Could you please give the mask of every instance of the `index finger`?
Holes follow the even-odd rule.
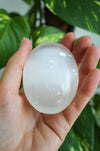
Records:
[[[71,51],[72,51],[75,41],[75,34],[71,32],[68,33],[61,39],[60,44],[62,44],[66,47]]]

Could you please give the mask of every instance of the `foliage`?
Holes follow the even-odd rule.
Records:
[[[62,19],[71,24],[75,26],[79,26],[80,27],[88,30],[92,32],[94,32],[98,34],[100,34],[100,27],[99,29],[100,23],[100,1],[98,0],[87,0],[89,1],[80,0],[74,1],[76,0],[61,0],[57,1],[53,0],[43,0],[45,4],[50,10],[53,13],[58,16]]]
[[[0,68],[4,67],[6,64],[9,58],[18,48],[20,44],[23,37],[27,37],[31,39],[33,44],[33,48],[40,44],[46,42],[58,42],[62,39],[61,38],[66,34],[57,28],[48,26],[43,26],[42,22],[43,18],[43,12],[42,10],[43,4],[41,4],[41,0],[22,0],[25,2],[30,5],[30,9],[26,15],[24,16],[20,16],[20,14],[14,13],[9,14],[6,10],[0,9]],[[83,111],[79,117],[66,137],[64,142],[60,148],[59,151],[99,151],[100,149],[100,142],[99,144],[100,133],[100,88],[98,88],[95,94],[90,102]],[[71,24],[75,26],[79,26],[80,27],[96,33],[100,35],[100,14],[99,16],[100,8],[100,1],[98,0],[85,1],[81,0],[61,0],[57,1],[53,0],[43,0],[44,4],[49,8],[51,12],[58,16],[62,19]],[[100,60],[97,67],[100,68]],[[38,12],[39,16],[38,20],[37,19],[37,14]],[[37,26],[37,20],[38,24]]]
[[[32,2],[32,0],[22,0],[25,2],[30,5]]]
[[[1,68],[6,65],[6,64],[8,60],[11,56],[18,48],[23,37],[29,37],[30,32],[30,28],[28,23],[27,22],[23,17],[17,16],[11,18],[7,12],[5,10],[1,9],[0,10],[0,68]]]
[[[100,128],[97,127],[97,125],[95,125],[95,132],[94,141],[95,139],[94,147],[95,151],[99,151],[100,149]]]
[[[44,43],[45,42],[58,42],[62,39],[65,34],[65,33],[58,29],[53,27],[47,26],[45,27],[40,27],[35,30],[32,35],[33,45],[35,47],[40,44]]]
[[[94,146],[94,132],[95,134],[94,129],[94,122],[95,124],[94,118],[92,114],[91,108],[89,104],[88,104],[81,114],[78,119],[75,123],[65,140],[63,144],[59,150],[60,151],[91,151],[89,150],[94,151]]]

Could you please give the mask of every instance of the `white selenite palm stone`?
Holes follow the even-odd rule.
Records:
[[[60,112],[66,108],[71,102],[75,95],[77,90],[79,78],[77,65],[75,60],[73,56],[69,50],[67,48],[60,44],[54,43],[48,42],[50,43],[45,43],[38,46],[30,53],[26,62],[23,72],[23,85],[25,94],[28,100],[33,107],[40,112],[50,114],[54,114]]]

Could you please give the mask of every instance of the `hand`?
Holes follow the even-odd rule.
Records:
[[[79,69],[79,85],[77,93],[72,102],[63,112],[56,114],[52,115],[42,114],[35,110],[29,103],[25,96],[23,89],[19,90],[23,69],[27,58],[32,48],[31,42],[26,38],[23,40],[19,49],[10,59],[7,64],[0,81],[0,151],[57,151],[60,146],[63,142],[66,135],[69,131],[77,118],[92,96],[93,95],[100,80],[100,70],[95,68],[100,57],[100,51],[98,47],[92,45],[92,41],[90,37],[86,36],[80,38],[74,48],[73,47],[75,40],[75,36],[73,33],[69,33],[59,42],[69,48],[73,54],[77,62]]]

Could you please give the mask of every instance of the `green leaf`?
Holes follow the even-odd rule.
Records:
[[[66,137],[64,142],[60,148],[59,151],[94,151],[94,123],[95,125],[94,117],[93,117],[90,105],[87,105],[77,120],[69,133]]]
[[[77,26],[95,33],[100,34],[100,0],[86,0],[88,1],[80,0],[57,0],[59,1],[53,0],[43,0],[43,1],[49,10],[56,15],[70,24],[75,25],[73,26]]]
[[[1,68],[6,65],[6,64],[8,60],[15,51],[17,51],[18,48],[20,44],[23,37],[29,37],[30,33],[30,28],[28,24],[24,18],[19,16],[13,17],[12,18],[7,14],[9,13],[2,13],[7,11],[0,11],[1,12],[0,15],[0,68]]]
[[[100,129],[100,87],[98,87],[99,91],[99,95],[98,93],[94,95],[92,102],[92,108],[93,114],[95,118],[97,124]]]
[[[60,148],[59,147],[59,151],[83,151],[82,147],[77,137],[76,133],[75,133],[73,128],[72,128],[66,137],[64,142]]]
[[[10,14],[9,12],[9,15],[12,19],[12,17],[16,17],[19,16],[20,18],[20,14],[19,14],[15,12],[11,12]]]
[[[5,10],[1,8],[0,11],[0,13],[8,15],[8,12]]]
[[[95,140],[94,138],[95,142],[94,147],[95,150],[93,151],[99,151],[100,149],[100,128],[97,127],[97,125],[95,125]]]
[[[62,39],[65,34],[65,33],[57,28],[49,26],[44,26],[46,27],[40,27],[35,30],[32,35],[33,45],[33,47],[35,47],[40,44],[47,42],[57,42],[57,43]]]
[[[97,65],[97,68],[100,69],[100,58]]]
[[[30,5],[31,4],[33,0],[22,0],[25,2]]]
[[[95,122],[94,117],[92,113],[91,106],[88,104],[83,111],[76,122],[75,121],[74,128],[74,129],[78,137],[82,147],[83,147],[83,151],[94,151],[93,147],[94,149],[94,124]]]

